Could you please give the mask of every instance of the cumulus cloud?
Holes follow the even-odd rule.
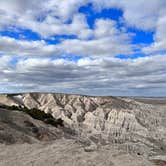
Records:
[[[60,53],[58,49],[57,49],[55,45],[48,45],[43,41],[33,41],[17,40],[13,38],[7,37],[0,37],[0,52],[1,54],[18,55],[24,55],[29,56],[29,55],[33,56],[48,55],[59,55]]]
[[[157,27],[155,36],[154,37],[154,43],[149,46],[143,48],[143,51],[146,53],[154,53],[162,51],[166,51],[166,27],[165,29],[166,25],[166,15],[164,16],[163,16],[160,18],[159,19],[157,23]],[[165,12],[166,14],[166,11]]]
[[[54,55],[69,54],[91,56],[114,56],[120,54],[124,54],[128,55],[132,54],[132,51],[135,46],[131,44],[130,38],[130,34],[122,30],[116,28],[116,23],[117,22],[109,20],[99,19],[97,21],[96,19],[94,30],[84,31],[83,32],[81,28],[79,28],[80,34],[80,36],[85,37],[90,35],[91,39],[90,40],[82,39],[67,39],[56,45],[48,45],[46,42],[42,41],[32,41],[18,40],[8,37],[0,37],[0,52],[5,54],[20,55],[46,55]],[[80,18],[76,18],[79,20],[83,17],[81,16]]]
[[[108,8],[115,7],[123,10],[123,16],[124,20],[128,25],[129,26],[135,27],[139,29],[146,30],[152,30],[156,28],[156,23],[161,16],[165,15],[166,0],[152,0],[149,2],[150,1],[141,0],[137,1],[129,0],[92,0],[92,2],[94,5],[95,9],[101,10],[105,8]]]
[[[134,26],[141,29],[146,30],[150,30],[155,29],[156,25],[156,23],[161,14],[164,14],[161,12],[165,9],[166,3],[166,1],[164,0],[151,0],[150,2],[148,1],[140,0],[136,2],[131,0],[126,0],[128,1],[121,1],[121,2],[124,7],[124,18],[129,25]]]
[[[66,53],[71,54],[91,56],[114,56],[120,54],[124,54],[128,55],[132,53],[132,49],[135,46],[130,43],[130,34],[124,32],[117,29],[115,21],[101,19],[97,19],[95,25],[94,30],[91,34],[92,38],[91,40],[80,40],[76,39],[72,40],[66,40],[62,42],[58,47],[66,51]]]
[[[57,1],[51,0],[46,1],[38,0],[31,1],[17,0],[8,0],[6,1],[0,1],[0,29],[5,29],[10,28],[14,26],[29,29],[37,33],[44,38],[56,35],[75,35],[79,40],[80,45],[84,45],[82,40],[86,41],[94,37],[94,36],[100,40],[87,42],[90,49],[93,42],[99,44],[103,43],[102,38],[105,36],[110,36],[110,39],[114,37],[114,40],[107,40],[110,44],[110,53],[115,44],[120,46],[117,48],[113,49],[113,53],[120,48],[126,53],[131,52],[131,47],[129,51],[127,34],[123,33],[123,37],[117,33],[118,29],[115,23],[107,20],[107,21],[102,20],[96,21],[95,29],[91,29],[88,24],[85,15],[78,12],[80,7],[92,3],[93,9],[97,12],[103,9],[114,7],[115,8],[120,8],[123,12],[122,18],[127,26],[131,26],[145,31],[151,30],[156,31],[154,38],[155,42],[149,47],[149,46],[143,49],[143,52],[149,53],[165,49],[165,14],[166,0],[155,0],[147,1],[141,0],[137,1],[129,0],[126,1],[122,0],[66,0]],[[77,41],[71,41],[71,43],[75,43]],[[122,38],[122,42],[118,43],[120,42]],[[70,41],[65,41],[68,43]]]
[[[164,12],[166,4],[165,0],[155,0],[147,1],[141,0],[137,1],[129,0],[126,1],[122,0],[116,0],[118,1],[112,0],[67,0],[69,1],[64,0],[58,1],[50,0],[46,1],[38,0],[31,1],[17,0],[9,0],[7,1],[0,1],[0,15],[2,19],[0,22],[1,26],[2,27],[8,24],[12,25],[22,26],[31,29],[36,32],[45,37],[48,36],[58,34],[78,34],[79,26],[77,30],[75,23],[78,26],[82,25],[82,30],[87,30],[86,22],[84,18],[75,17],[78,13],[79,8],[88,4],[88,3],[92,3],[95,10],[99,11],[105,8],[109,8],[114,7],[123,9],[123,17],[125,21],[129,26],[133,26],[145,30],[151,30],[156,27],[156,23],[160,17],[164,15]],[[65,24],[67,20],[73,20],[73,24],[69,25]],[[73,26],[75,27],[73,30]]]
[[[62,59],[53,60],[49,58],[35,58],[21,59],[17,62],[15,66],[10,66],[10,62],[3,58],[8,65],[1,70],[2,74],[0,76],[2,84],[8,84],[9,89],[14,91],[15,89],[27,91],[30,89],[33,91],[43,91],[66,92],[70,92],[87,94],[108,95],[134,95],[135,93],[139,95],[148,95],[152,95],[155,91],[155,95],[164,95],[166,92],[164,89],[166,88],[166,70],[165,68],[166,58],[161,55],[156,55],[156,56],[140,58],[133,60],[132,59],[124,60],[119,59],[115,58],[107,58],[105,59],[101,58],[93,59],[87,58],[81,59],[76,62]],[[156,89],[161,89],[162,88],[163,90],[156,93]]]
[[[86,0],[81,0],[77,1],[73,0],[65,1],[66,0],[58,1],[49,0],[46,2],[47,1],[37,0],[32,1],[16,0],[10,0],[6,1],[0,1],[0,15],[2,19],[1,18],[0,25],[1,29],[5,29],[6,27],[15,26],[20,26],[24,28],[30,29],[44,37],[46,37],[59,34],[59,35],[64,34],[71,35],[69,34],[75,35],[79,34],[80,30],[84,30],[85,29],[85,33],[89,33],[87,31],[88,26],[84,17],[84,15],[82,15],[76,12],[80,6],[85,4]],[[69,25],[65,22],[69,20],[70,18],[72,21]],[[85,37],[82,35],[80,35],[80,37]]]
[[[28,29],[40,35],[41,40],[32,41],[26,40],[15,39],[11,37],[4,36],[0,36],[0,92],[33,91],[45,91],[68,92],[104,95],[110,94],[121,95],[162,95],[166,94],[166,71],[165,67],[166,59],[164,55],[157,55],[166,50],[166,0],[153,0],[149,1],[141,0],[138,1],[128,0],[60,0],[62,1],[50,0],[45,1],[39,0],[27,1],[23,0],[0,0],[0,31],[9,30]],[[145,32],[154,31],[154,43],[143,47],[142,52],[155,55],[136,59],[120,59],[114,57],[117,55],[130,55],[134,54],[136,49],[141,48],[136,44],[132,44],[132,38],[134,34],[130,34],[127,30],[128,27],[136,28]],[[93,28],[88,25],[86,14],[78,12],[80,7],[88,5],[91,2],[93,11],[97,13],[104,9],[116,8],[122,10],[122,15],[119,21],[121,25],[117,25],[117,22],[110,19],[98,18],[94,20]],[[61,55],[72,56],[79,55],[87,57],[79,60],[65,60],[60,57]],[[47,40],[58,36],[59,42],[55,44],[48,44]],[[15,56],[19,57],[16,62]],[[60,37],[65,34],[67,37]],[[72,39],[68,36],[74,36]],[[55,55],[57,59],[54,61]]]

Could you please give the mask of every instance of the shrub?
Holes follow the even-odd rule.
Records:
[[[13,106],[0,105],[0,108],[4,108],[10,110],[14,110],[23,112],[31,116],[32,118],[43,121],[43,122],[51,125],[57,127],[61,126],[62,127],[64,126],[63,121],[62,119],[58,119],[56,120],[52,115],[48,113],[48,114],[43,111],[40,110],[35,108],[30,109],[26,107],[17,106],[13,105]]]

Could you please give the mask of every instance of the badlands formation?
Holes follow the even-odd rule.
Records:
[[[76,95],[39,93],[24,93],[20,94],[0,95],[0,165],[5,166],[46,166],[44,165],[53,166],[125,166],[166,166],[166,99],[162,98],[138,98],[116,97],[100,97]],[[17,108],[37,109],[51,115],[56,119],[61,119],[63,122],[63,126],[58,126],[56,127],[33,118],[23,112],[18,111]],[[14,110],[7,109],[15,105]]]

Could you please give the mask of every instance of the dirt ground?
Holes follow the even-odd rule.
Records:
[[[38,143],[32,144],[20,144],[8,145],[0,144],[0,166],[154,166],[156,165],[147,160],[142,156],[134,154],[125,154],[127,153],[117,151],[109,146],[100,147],[100,148],[92,152],[86,152],[82,146],[82,145],[77,143],[73,140],[61,139],[49,144],[43,144],[45,143],[39,144]]]

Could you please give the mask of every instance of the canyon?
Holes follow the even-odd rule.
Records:
[[[0,148],[5,150],[0,151],[0,165],[6,166],[15,165],[46,165],[91,165],[134,166],[153,166],[157,165],[162,166],[166,165],[166,98],[148,98],[101,96],[92,96],[68,94],[40,93],[22,93],[20,94],[0,94]],[[57,127],[47,124],[43,121],[34,118],[24,112],[17,111],[26,108],[27,110],[36,109],[51,115],[56,120],[61,120],[64,124]],[[25,162],[21,164],[19,162],[19,156],[21,155]],[[20,149],[17,153],[16,149]],[[8,108],[13,108],[13,110]]]

